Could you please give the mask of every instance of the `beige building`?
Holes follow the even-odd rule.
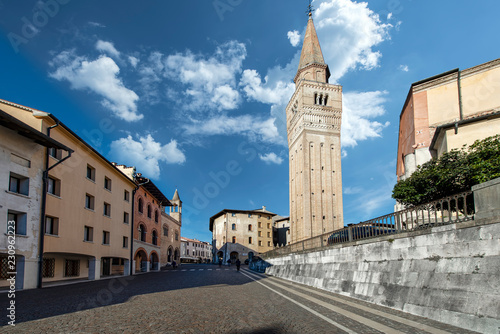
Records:
[[[40,231],[41,204],[43,197],[43,177],[45,168],[44,164],[46,148],[64,150],[69,153],[71,150],[53,139],[29,126],[1,110],[4,106],[0,106],[0,231],[6,235],[0,239],[0,287],[10,286],[12,282],[16,290],[36,288],[38,282]],[[15,281],[8,281],[15,276]],[[15,271],[16,275],[8,274]]]
[[[48,135],[74,151],[69,159],[63,161],[66,156],[59,150],[47,150],[47,161],[50,169],[47,180],[46,205],[42,205],[42,216],[44,237],[40,246],[43,252],[43,260],[41,270],[44,282],[81,278],[95,279],[114,274],[129,274],[129,267],[131,235],[131,223],[125,220],[126,215],[131,215],[132,205],[131,194],[136,184],[111,163],[55,117],[45,112],[0,100],[2,110],[28,125]]]
[[[213,234],[212,241],[212,251],[214,258],[214,262],[219,262],[220,258],[225,265],[230,258],[233,263],[239,258],[242,262],[248,258],[261,254],[273,249],[273,218],[277,214],[267,211],[264,205],[262,209],[252,210],[235,210],[225,209],[210,218],[210,230]]]
[[[400,116],[397,163],[397,174],[398,180],[407,178],[415,171],[417,166],[429,161],[432,157],[436,157],[455,148],[460,148],[465,144],[470,145],[475,141],[500,133],[500,58],[465,70],[456,69],[412,84]]]
[[[296,242],[338,229],[343,227],[343,218],[340,135],[342,111],[342,86],[329,84],[330,71],[324,60],[311,15],[310,15],[304,39],[298,71],[294,79],[296,89],[286,109],[289,155],[291,243]]]
[[[183,237],[181,237],[181,263],[210,263],[212,260],[212,247],[210,243],[201,241],[195,239],[191,239]]]
[[[169,211],[167,214],[166,210],[162,212],[162,235],[161,239],[162,245],[160,259],[162,267],[163,266],[171,264],[174,260],[179,264],[181,260],[181,237],[182,215],[182,202],[176,189],[171,201],[172,206],[169,207]]]

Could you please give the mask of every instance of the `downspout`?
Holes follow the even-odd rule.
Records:
[[[40,234],[38,271],[38,277],[37,288],[42,288],[43,264],[44,241],[45,229],[45,222],[47,187],[48,180],[49,176],[49,171],[66,160],[71,157],[73,150],[68,151],[68,155],[50,167],[49,166],[49,155],[48,148],[46,148],[45,165],[45,170],[43,171],[42,184],[42,198],[41,209]],[[56,124],[47,128],[47,136],[51,137],[50,136],[50,130],[60,125],[59,121]]]
[[[463,106],[462,97],[461,78],[461,72],[462,71],[458,70],[458,77],[457,79],[458,91],[459,105],[460,121],[464,120],[463,119]],[[457,128],[456,131],[458,130]]]
[[[132,197],[131,224],[131,244],[130,249],[130,275],[132,275],[133,269],[134,260],[133,256],[134,250],[133,251],[134,235],[134,230],[135,210],[135,195],[140,186],[145,184],[149,182],[151,180],[147,179],[147,181],[140,184],[137,184],[136,188],[134,189],[132,193]]]

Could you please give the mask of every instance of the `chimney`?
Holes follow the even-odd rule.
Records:
[[[262,210],[265,211],[266,211],[266,206],[262,206]]]

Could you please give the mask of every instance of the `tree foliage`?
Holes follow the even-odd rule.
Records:
[[[500,135],[496,135],[482,140],[478,140],[468,147],[466,145],[461,149],[455,149],[445,153],[437,159],[433,159],[416,168],[418,169],[408,178],[400,181],[394,186],[392,197],[402,204],[409,206],[415,206],[443,198],[460,192],[469,191],[472,186],[495,178],[500,177]]]

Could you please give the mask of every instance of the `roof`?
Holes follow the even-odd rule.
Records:
[[[208,242],[202,241],[196,239],[192,239],[184,237],[181,236],[181,241],[192,242],[200,243],[205,244],[212,245]]]
[[[177,201],[182,202],[180,199],[178,192],[178,191],[176,188],[174,195],[172,199],[172,201]]]
[[[73,150],[52,138],[33,128],[21,121],[0,109],[0,125],[10,129],[16,132],[20,135],[32,140],[36,143],[49,148],[53,148],[60,149],[64,150],[68,152],[73,152]]]
[[[53,115],[39,110],[20,105],[15,103],[0,99],[0,102],[17,108],[31,112],[36,116],[47,117],[51,118],[54,122],[63,128],[75,138],[82,143],[91,151],[99,157],[106,163],[113,168],[116,172],[120,174],[125,178],[131,183],[135,183],[133,181],[117,168],[113,163],[108,160],[101,154],[90,145],[81,138],[74,132],[57,118]]]
[[[225,209],[214,215],[215,216],[210,217],[210,223],[209,230],[213,232],[213,223],[216,218],[227,213],[232,213],[253,214],[262,214],[262,213],[271,215],[272,216],[276,216],[277,214],[271,212],[266,210],[263,208],[255,210],[241,210]]]
[[[135,180],[137,184],[142,186],[143,187],[160,202],[162,206],[172,206],[172,204],[163,194],[150,179],[141,176],[137,176],[136,175]]]
[[[300,63],[299,61],[298,72],[310,65],[315,64],[325,66],[327,67],[327,80],[329,75],[329,70],[324,60],[319,41],[315,28],[313,21],[312,16],[310,16],[308,22],[301,52]]]

